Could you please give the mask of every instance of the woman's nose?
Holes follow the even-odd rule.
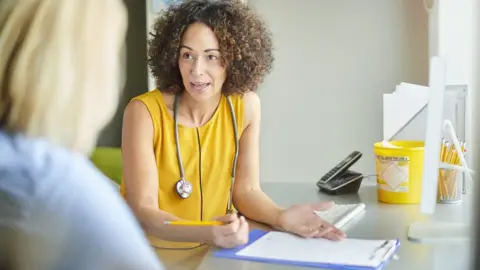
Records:
[[[204,72],[205,66],[202,60],[200,59],[196,59],[192,68],[192,75],[199,76],[203,75],[205,71]]]

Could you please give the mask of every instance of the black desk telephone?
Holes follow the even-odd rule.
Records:
[[[361,182],[364,177],[362,174],[348,169],[357,162],[361,157],[362,153],[358,151],[354,151],[344,159],[328,172],[317,182],[317,186],[320,190],[320,191],[328,194],[335,195],[354,193],[358,192]]]

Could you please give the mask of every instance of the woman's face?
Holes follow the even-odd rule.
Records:
[[[188,27],[183,36],[181,41],[178,62],[180,71],[185,89],[195,100],[200,102],[207,100],[221,92],[222,86],[225,81],[226,75],[226,69],[222,64],[218,41],[213,31],[207,26],[201,23],[194,23]]]

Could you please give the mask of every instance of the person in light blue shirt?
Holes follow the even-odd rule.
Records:
[[[56,148],[46,141],[39,139],[31,139],[21,135],[13,135],[0,130],[0,257],[8,269],[161,269],[154,254],[129,209],[122,200],[114,186],[83,156],[62,148]],[[18,268],[19,263],[24,266]]]
[[[87,157],[94,147],[99,133],[112,117],[116,109],[121,84],[119,72],[127,22],[126,10],[121,0],[55,0],[1,0],[0,5],[0,245],[0,269],[27,270],[55,270],[164,269],[138,222],[111,182],[94,167]]]

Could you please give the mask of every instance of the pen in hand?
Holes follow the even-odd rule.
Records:
[[[164,224],[166,225],[170,225],[189,226],[208,226],[223,225],[223,222],[217,221],[164,221]]]

